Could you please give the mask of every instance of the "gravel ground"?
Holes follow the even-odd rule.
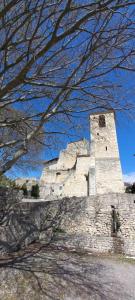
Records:
[[[80,300],[135,300],[135,262],[126,261],[125,259],[121,259],[117,257],[112,257],[94,256],[86,253],[80,254],[57,250],[43,249],[39,251],[28,250],[27,253],[21,253],[13,257],[0,259],[0,266],[1,270],[0,275],[0,300]]]

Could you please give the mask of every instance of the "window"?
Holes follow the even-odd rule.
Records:
[[[106,147],[106,152],[107,150],[107,145]]]
[[[59,172],[57,172],[56,175],[61,175],[61,173]]]
[[[88,180],[88,175],[84,175],[86,179],[87,182]]]
[[[104,115],[100,115],[99,118],[99,127],[106,127],[105,116]]]

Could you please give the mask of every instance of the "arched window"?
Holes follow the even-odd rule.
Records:
[[[106,127],[105,115],[104,117],[104,115],[100,115],[99,118],[99,127]]]

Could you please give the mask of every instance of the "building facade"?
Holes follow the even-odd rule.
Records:
[[[95,113],[90,115],[90,123],[91,141],[89,142],[84,139],[80,141],[68,144],[66,149],[61,151],[59,158],[54,159],[46,162],[40,180],[40,198],[59,198],[76,196],[77,197],[93,195],[113,193],[124,193],[124,186],[122,178],[122,174],[117,139],[115,123],[115,116],[114,111],[109,111],[104,113]]]

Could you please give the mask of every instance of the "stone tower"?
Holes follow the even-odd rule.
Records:
[[[115,122],[115,118],[114,111],[112,110],[104,113],[95,113],[90,116],[91,145],[90,150],[90,157],[93,158],[93,164],[90,168],[89,175],[90,195],[96,194],[117,193],[124,193],[124,186],[122,178],[121,164],[120,163],[119,152],[116,133]]]
[[[91,130],[91,141],[90,143],[84,139],[79,141],[74,142],[67,145],[67,148],[61,151],[59,157],[45,162],[44,167],[40,181],[40,194],[44,198],[54,198],[54,199],[62,197],[83,197],[91,195],[107,194],[112,193],[124,193],[124,185],[122,179],[122,174],[119,156],[115,124],[115,117],[113,111],[108,111],[104,113],[95,113],[90,116]]]

